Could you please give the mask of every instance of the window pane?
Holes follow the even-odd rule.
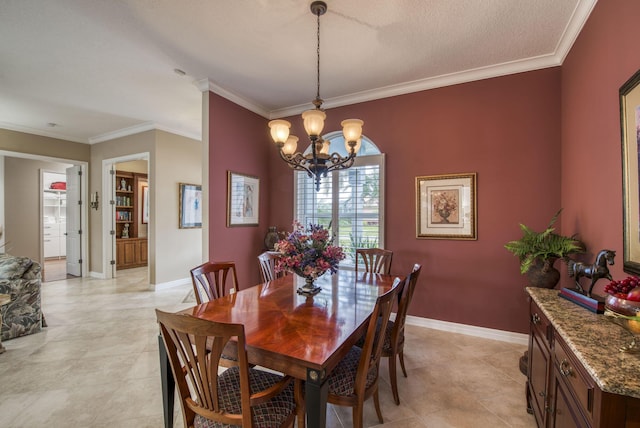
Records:
[[[355,248],[378,247],[383,246],[383,228],[381,223],[384,210],[384,199],[381,194],[384,154],[370,156],[357,156],[356,165],[348,169],[336,171],[321,179],[320,190],[316,193],[314,181],[306,172],[295,172],[296,190],[295,197],[295,218],[303,224],[318,223],[326,226],[330,225],[336,244],[342,246],[347,257],[340,265],[344,267],[355,266]],[[370,145],[376,150],[375,145]]]
[[[295,219],[305,226],[311,223],[316,224],[321,224],[328,227],[331,222],[333,213],[331,176],[321,180],[320,186],[320,190],[316,192],[314,180],[308,176],[307,172],[296,172],[295,175],[297,191],[297,199],[295,202]]]
[[[339,222],[338,240],[347,257],[343,262],[344,265],[355,265],[355,248],[378,247],[380,242],[380,231],[379,224],[380,218],[379,189],[380,169],[378,165],[369,165],[371,166],[355,167],[338,172],[339,201],[337,205]]]

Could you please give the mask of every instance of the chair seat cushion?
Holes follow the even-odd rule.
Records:
[[[354,387],[358,366],[362,351],[360,347],[355,346],[350,349],[349,353],[345,356],[332,372],[327,380],[329,390],[329,394],[340,396],[350,396],[354,394]],[[370,369],[367,375],[367,380],[365,389],[367,389],[376,381],[377,375],[377,368],[374,364]]]
[[[293,382],[291,382],[282,392],[267,402],[253,407],[253,422],[255,428],[271,428],[280,427],[295,409]],[[240,371],[238,367],[231,367],[223,372],[218,379],[218,389],[220,393],[221,406],[227,413],[240,414],[241,408]],[[283,376],[255,369],[250,369],[250,387],[252,394],[266,389],[281,381]],[[234,426],[210,420],[196,414],[194,422],[194,428],[230,428]]]

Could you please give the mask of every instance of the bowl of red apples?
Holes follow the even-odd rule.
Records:
[[[612,281],[605,286],[604,290],[607,294],[605,301],[605,310],[604,315],[611,321],[621,326],[632,334],[632,342],[623,346],[619,349],[624,352],[631,352],[636,353],[640,352],[640,347],[636,341],[640,335],[640,278],[632,276],[619,281]]]

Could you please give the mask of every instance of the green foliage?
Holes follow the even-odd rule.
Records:
[[[562,209],[560,209],[553,217],[546,229],[542,232],[536,232],[523,224],[519,224],[524,236],[521,239],[508,242],[504,247],[518,257],[521,263],[520,270],[522,274],[527,273],[536,258],[546,261],[550,259],[554,260],[560,258],[565,260],[569,254],[585,252],[582,243],[573,235],[569,237],[560,235],[555,232],[554,225]]]
[[[348,258],[356,262],[355,257],[355,250],[358,248],[374,248],[378,246],[378,241],[376,237],[372,237],[359,235],[357,238],[353,233],[349,233],[349,238],[350,242],[348,246],[343,247],[343,251]]]

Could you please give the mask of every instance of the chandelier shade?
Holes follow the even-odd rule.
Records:
[[[310,6],[310,10],[317,18],[317,89],[316,96],[312,103],[316,109],[305,110],[302,114],[303,125],[310,141],[310,153],[306,154],[296,151],[299,138],[290,134],[291,123],[282,119],[271,120],[268,124],[272,139],[278,148],[281,158],[293,169],[307,172],[308,176],[315,180],[316,190],[319,190],[321,177],[326,177],[330,171],[349,168],[354,164],[356,155],[361,145],[362,128],[365,123],[359,119],[346,119],[341,122],[347,155],[342,156],[336,152],[330,153],[330,141],[324,141],[321,137],[327,113],[322,108],[323,101],[320,97],[320,16],[327,12],[327,4],[322,1],[313,1]]]
[[[326,113],[324,111],[317,109],[303,111],[302,116],[303,122],[306,133],[310,136],[320,136],[324,127],[324,121],[326,117]]]

